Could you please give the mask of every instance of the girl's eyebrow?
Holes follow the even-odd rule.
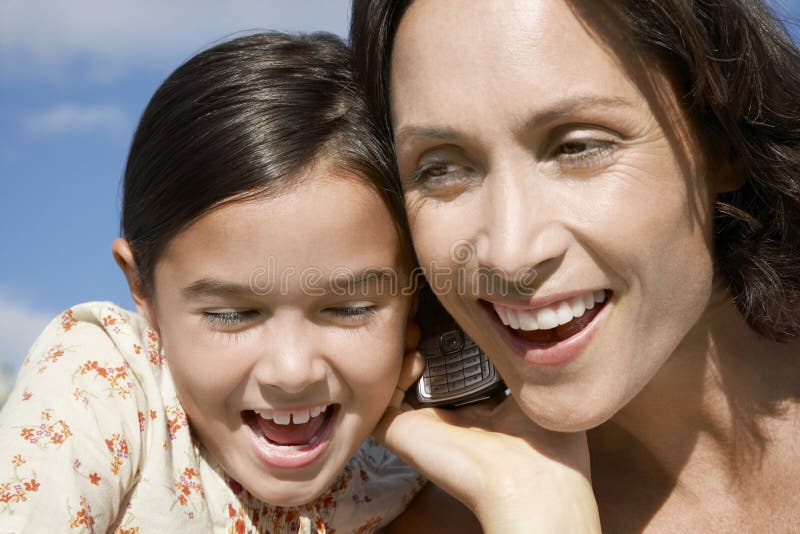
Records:
[[[203,278],[194,282],[182,290],[183,297],[188,300],[211,296],[230,297],[236,297],[251,296],[255,293],[249,285],[244,285],[220,280],[212,278]]]
[[[340,272],[334,277],[330,277],[330,287],[337,289],[343,289],[366,285],[373,281],[376,282],[396,281],[398,274],[394,269],[387,267],[382,268],[378,267],[370,267],[358,272]]]

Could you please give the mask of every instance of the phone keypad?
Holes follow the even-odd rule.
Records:
[[[490,365],[487,358],[471,340],[466,339],[462,350],[443,356],[428,359],[423,376],[423,384],[425,392],[433,395],[454,392],[480,384],[485,379],[490,377]]]

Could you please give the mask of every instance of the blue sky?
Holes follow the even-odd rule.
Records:
[[[45,323],[63,308],[88,300],[112,300],[131,308],[126,286],[110,254],[110,243],[118,234],[119,184],[132,131],[153,90],[177,66],[194,53],[236,32],[260,29],[295,31],[323,30],[346,35],[350,0],[127,0],[0,0],[0,243],[3,249],[0,264],[0,365],[15,368]],[[800,0],[783,1],[784,14],[800,16]]]

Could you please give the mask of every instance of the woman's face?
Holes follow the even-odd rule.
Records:
[[[406,259],[390,214],[376,192],[352,175],[318,165],[284,194],[245,202],[233,202],[206,214],[171,240],[156,265],[154,276],[155,297],[149,314],[158,329],[176,390],[198,438],[224,470],[258,498],[275,506],[308,503],[331,484],[371,431],[390,400],[399,376],[410,297],[389,290],[388,273],[400,275]]]
[[[490,356],[522,408],[536,422],[555,431],[585,429],[605,421],[636,395],[664,364],[703,313],[711,293],[713,275],[711,221],[715,177],[705,174],[697,146],[668,81],[651,63],[647,74],[625,47],[616,52],[593,35],[564,1],[463,2],[459,0],[416,0],[404,15],[395,38],[391,67],[391,107],[398,159],[416,252],[430,279],[446,291],[442,299],[448,309]]]

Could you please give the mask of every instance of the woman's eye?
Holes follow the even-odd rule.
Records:
[[[202,314],[207,323],[213,327],[227,329],[240,327],[251,321],[257,316],[259,312],[252,310],[246,310],[242,311],[233,311],[203,312]]]
[[[332,307],[324,310],[338,319],[343,319],[346,321],[356,321],[374,315],[376,312],[377,306],[373,305],[354,305],[350,306]]]
[[[575,140],[563,142],[556,148],[555,157],[561,164],[579,167],[587,167],[593,164],[599,163],[613,154],[617,147],[616,143],[611,141],[595,139],[587,139],[585,140]]]
[[[411,186],[419,185],[429,189],[441,189],[450,187],[462,181],[466,174],[463,167],[455,164],[443,162],[432,162],[420,166],[411,176],[408,181]]]

